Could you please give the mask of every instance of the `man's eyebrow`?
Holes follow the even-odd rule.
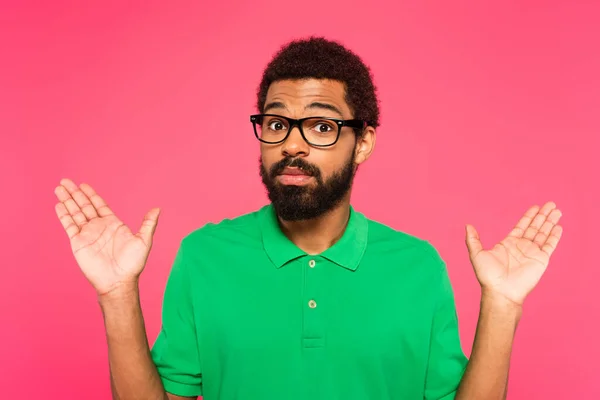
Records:
[[[331,111],[337,114],[341,117],[344,118],[343,114],[341,110],[335,106],[330,104],[318,102],[313,102],[305,107],[305,109],[321,109]]]
[[[269,103],[264,107],[264,111],[262,112],[267,113],[269,110],[274,109],[287,109],[287,107],[281,102],[276,101],[274,102]]]
[[[337,107],[331,104],[318,102],[313,102],[306,106],[304,110],[314,109],[318,109],[331,111],[337,114],[342,118],[344,118],[342,111]],[[284,103],[278,101],[274,101],[265,105],[263,113],[267,113],[269,111],[273,109],[279,109],[288,110]]]

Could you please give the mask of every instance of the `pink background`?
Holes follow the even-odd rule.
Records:
[[[464,247],[464,223],[476,225],[487,247],[501,239],[530,205],[553,199],[563,211],[564,236],[546,274],[527,302],[513,352],[509,399],[600,399],[599,360],[598,239],[600,97],[599,2],[566,0],[497,2],[404,2],[396,6],[387,1],[217,2],[146,2],[137,5],[100,2],[94,7],[85,2],[3,2],[0,9],[0,178],[2,184],[0,236],[2,277],[0,284],[0,386],[3,398],[109,399],[109,385],[103,321],[93,291],[74,262],[67,239],[54,213],[54,188],[62,176],[92,184],[126,222],[137,228],[145,211],[157,205],[164,209],[151,256],[142,278],[142,302],[151,342],[159,331],[162,292],[178,243],[184,235],[205,223],[255,210],[267,201],[257,173],[258,146],[249,122],[262,69],[279,46],[291,39],[317,33],[344,42],[371,64],[381,96],[382,123],[374,156],[358,174],[353,200],[356,208],[375,219],[431,241],[446,260],[455,289],[464,349],[469,355],[477,318],[479,289]]]

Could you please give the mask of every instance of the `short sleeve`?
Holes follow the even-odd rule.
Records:
[[[456,391],[460,383],[468,361],[461,347],[458,326],[458,319],[456,310],[453,290],[448,275],[445,263],[441,260],[439,275],[439,295],[433,321],[424,397],[427,400],[450,400],[455,398]]]
[[[182,243],[177,253],[167,282],[163,301],[161,330],[151,350],[151,354],[166,391],[169,393],[181,396],[202,396],[202,375],[200,365],[195,321],[189,275],[183,243]]]

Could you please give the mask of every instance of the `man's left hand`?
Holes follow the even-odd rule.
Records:
[[[557,246],[562,233],[562,227],[557,224],[562,214],[553,202],[548,202],[541,209],[537,206],[533,206],[528,210],[508,236],[489,250],[484,250],[476,230],[472,225],[466,225],[466,241],[470,259],[484,294],[502,297],[521,307],[526,297],[538,283],[547,267],[551,256]]]

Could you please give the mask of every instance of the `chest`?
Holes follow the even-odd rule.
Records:
[[[210,351],[220,350],[233,356],[238,353],[250,356],[288,359],[299,356],[308,349],[322,349],[326,354],[343,355],[361,358],[401,358],[426,352],[429,341],[433,303],[427,291],[427,281],[418,274],[402,273],[387,270],[387,266],[370,265],[352,272],[323,258],[306,256],[295,260],[278,269],[265,259],[264,266],[254,264],[244,268],[239,265],[208,265],[193,285],[196,289],[194,299],[201,346]],[[228,263],[244,263],[243,259],[232,257]]]

